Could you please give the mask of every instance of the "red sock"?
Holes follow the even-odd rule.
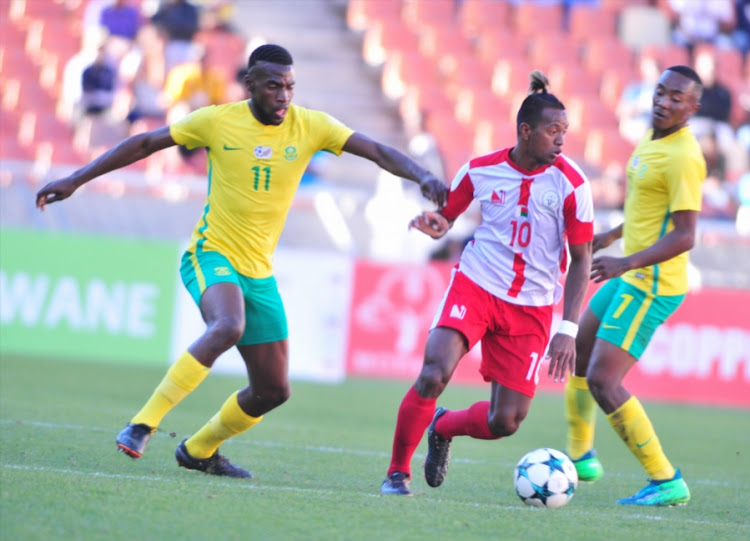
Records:
[[[490,406],[490,401],[482,401],[474,404],[467,409],[455,411],[448,411],[439,418],[435,426],[436,432],[448,440],[456,436],[462,436],[467,435],[476,439],[494,440],[499,438],[490,431],[488,424],[488,414]]]
[[[411,459],[434,415],[437,399],[422,398],[412,386],[403,399],[399,409],[393,444],[391,464],[388,470],[388,475],[397,471],[410,475],[411,469]]]

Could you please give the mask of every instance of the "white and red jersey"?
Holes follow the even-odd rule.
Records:
[[[452,182],[447,203],[441,212],[449,221],[457,218],[475,198],[480,201],[482,221],[476,230],[473,239],[463,250],[458,269],[485,290],[510,303],[531,306],[552,305],[560,300],[562,289],[559,280],[567,268],[566,240],[573,245],[591,241],[593,237],[593,202],[589,182],[576,163],[561,154],[552,165],[527,172],[510,160],[511,147],[472,160],[461,168]]]

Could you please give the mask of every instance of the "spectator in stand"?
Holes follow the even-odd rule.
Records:
[[[108,60],[106,46],[102,45],[93,63],[83,70],[81,81],[82,87],[80,103],[83,115],[101,115],[109,111],[114,101],[117,81],[117,72]]]
[[[714,132],[709,132],[700,137],[699,142],[706,164],[707,175],[702,188],[702,203],[701,216],[720,219],[734,219],[737,211],[737,206],[732,193],[732,189],[727,181],[727,160],[725,155],[720,149]]]
[[[163,92],[166,76],[164,66],[164,40],[154,25],[149,23],[142,26],[136,38],[135,44],[131,51],[122,62],[120,73],[128,86],[132,95],[131,107],[127,120],[132,124],[142,119],[146,121],[150,119],[162,126],[166,116],[166,101]]]
[[[691,128],[699,140],[705,135],[714,134],[721,152],[725,155],[734,147],[734,131],[730,123],[730,116],[732,105],[732,97],[728,88],[717,79],[716,59],[710,49],[703,49],[696,52],[694,69],[703,82],[704,87],[699,110],[690,120]]]
[[[750,0],[735,0],[735,26],[731,36],[734,44],[741,52],[745,63],[747,63],[747,56],[750,49]]]
[[[710,43],[718,45],[727,45],[731,42],[728,33],[733,29],[735,22],[735,8],[732,0],[669,0],[668,5],[674,13],[675,25],[673,36],[675,42],[685,46],[691,54],[695,46],[701,43]]]
[[[653,95],[655,88],[662,71],[657,59],[653,55],[645,54],[639,58],[639,66],[640,80],[630,83],[625,87],[618,103],[616,112],[619,122],[619,130],[621,135],[632,144],[636,144],[651,126],[651,119]]]
[[[197,52],[198,56],[197,60],[179,64],[168,71],[164,91],[170,107],[179,102],[187,103],[191,111],[201,107],[224,103],[226,95],[227,81],[222,71],[214,68],[210,63],[205,51],[201,50]]]
[[[197,6],[187,0],[164,0],[157,12],[152,16],[152,21],[158,28],[164,32],[166,42],[165,49],[165,55],[166,69],[169,70],[177,65],[194,59],[194,48],[193,41],[195,34],[199,31],[200,12]]]
[[[106,28],[110,36],[114,36],[126,40],[131,43],[134,41],[142,23],[142,18],[139,9],[131,4],[131,0],[113,0],[112,4],[103,8],[100,15],[100,24]]]

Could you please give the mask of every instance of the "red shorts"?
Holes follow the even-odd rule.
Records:
[[[480,287],[458,270],[454,270],[450,283],[433,323],[433,327],[447,327],[461,332],[467,338],[469,350],[481,339],[482,360],[479,371],[486,381],[493,381],[530,397],[534,396],[539,377],[539,371],[547,346],[552,318],[552,306],[525,306],[512,304],[496,297]]]

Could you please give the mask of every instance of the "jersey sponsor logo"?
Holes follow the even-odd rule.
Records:
[[[459,307],[458,305],[453,305],[450,312],[450,317],[459,319],[463,320],[466,314],[466,308],[463,304]]]
[[[547,190],[542,194],[541,198],[541,202],[543,206],[551,210],[557,210],[560,206],[561,201],[561,197],[559,193],[553,190]]]
[[[269,147],[260,145],[255,147],[254,152],[255,157],[261,159],[270,159],[273,154],[273,150]]]
[[[224,142],[223,149],[227,151],[241,150],[244,148],[242,147],[234,147],[230,146],[225,143]]]
[[[495,204],[504,205],[505,201],[506,195],[504,190],[493,190],[491,198],[491,202]]]
[[[293,161],[297,159],[298,157],[298,153],[296,147],[292,146],[289,146],[284,149],[284,159],[288,161]]]
[[[220,267],[215,267],[213,270],[215,276],[229,276],[232,274],[231,273],[228,267],[224,266],[218,266]]]

